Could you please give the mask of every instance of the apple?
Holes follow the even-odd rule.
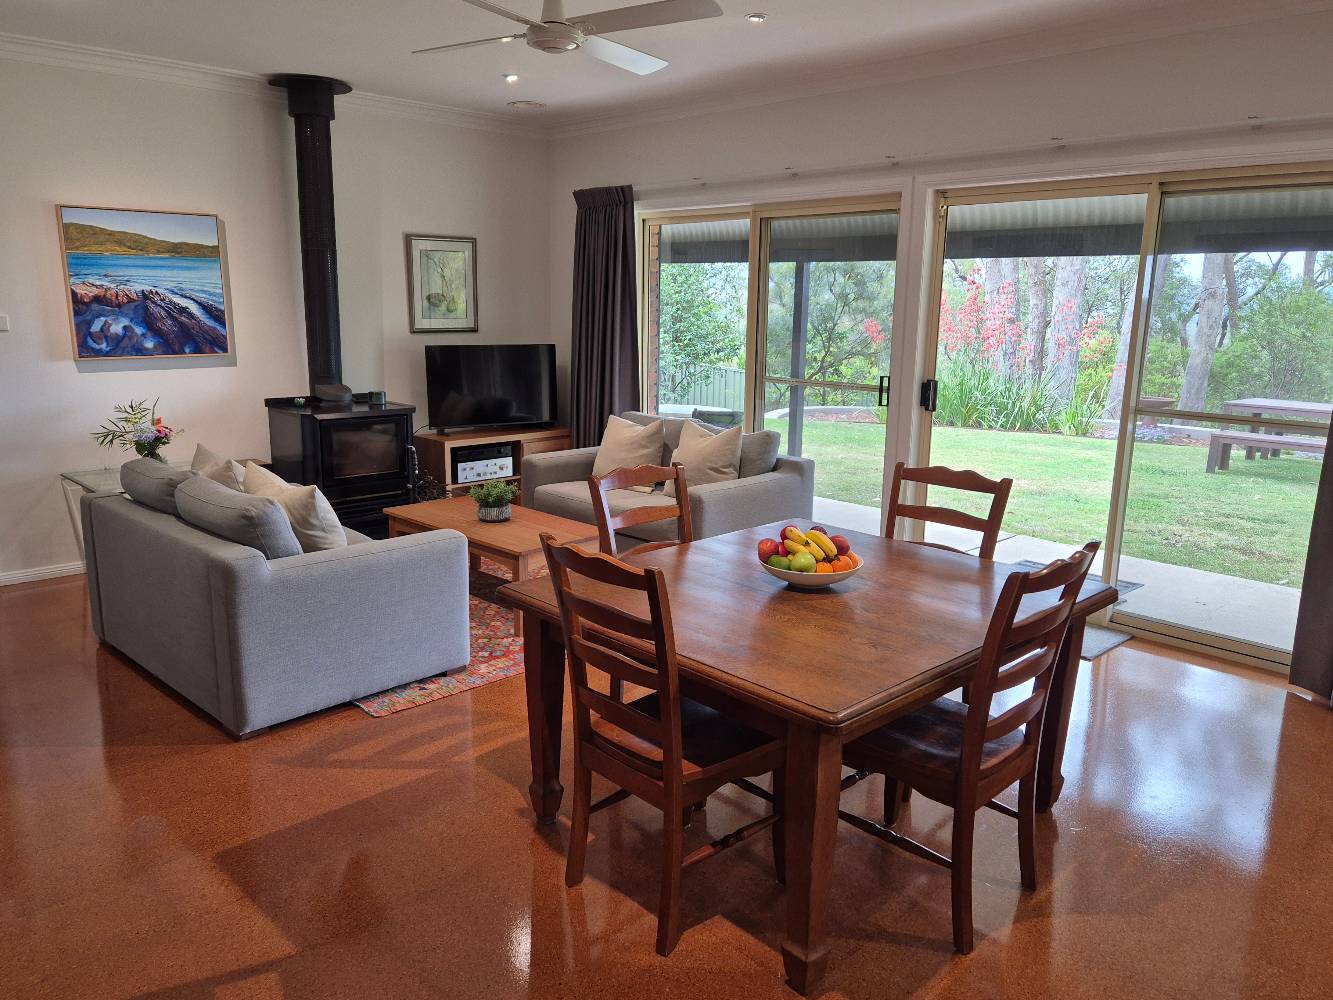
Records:
[[[793,523],[789,523],[780,531],[780,535],[785,538],[788,531],[791,530],[803,534],[797,526]]]
[[[779,554],[779,543],[772,539],[762,539],[758,544],[758,557],[760,561],[765,562],[772,556]]]
[[[822,526],[823,525],[813,524],[809,530],[819,532],[827,535],[827,529]]]
[[[774,554],[766,560],[767,565],[782,570],[791,570],[790,560],[784,556]]]
[[[816,566],[816,559],[807,551],[800,551],[791,556],[789,560],[791,570],[796,572],[809,573],[815,572]]]
[[[830,541],[835,545],[838,555],[846,555],[851,551],[851,547],[850,543],[846,537],[841,535],[835,535],[830,537]]]

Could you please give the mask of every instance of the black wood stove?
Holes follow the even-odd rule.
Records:
[[[294,122],[309,391],[305,396],[268,399],[273,472],[288,481],[318,485],[346,525],[378,538],[388,531],[384,507],[412,502],[413,457],[411,445],[413,405],[370,401],[367,393],[354,393],[343,382],[341,351],[330,124],[334,117],[334,97],[352,91],[346,82],[326,77],[289,74],[272,77],[270,84],[287,90],[288,112]]]

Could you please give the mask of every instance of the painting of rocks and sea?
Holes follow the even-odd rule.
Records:
[[[231,343],[223,283],[223,261],[217,216],[61,206],[59,210],[77,360],[228,355]]]

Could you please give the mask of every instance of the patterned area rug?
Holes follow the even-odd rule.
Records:
[[[414,682],[358,700],[354,703],[371,716],[381,717],[452,696],[523,672],[523,641],[513,634],[514,611],[495,603],[495,590],[508,581],[507,570],[488,560],[482,560],[481,569],[470,576],[471,661],[467,669],[449,676],[437,676]]]

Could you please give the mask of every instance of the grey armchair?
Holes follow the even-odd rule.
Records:
[[[776,454],[776,435],[772,435],[771,452],[752,446],[743,453],[740,479],[689,487],[692,525],[695,538],[704,538],[787,518],[811,518],[814,492],[814,461],[802,458]],[[587,479],[591,475],[597,447],[525,456],[521,472],[524,506],[591,524],[595,521]],[[616,490],[609,497],[613,513],[646,504],[671,505],[672,499],[658,494]],[[651,522],[622,532],[633,542],[669,539],[673,522]],[[682,418],[664,418],[666,442],[664,464],[679,441]],[[641,424],[658,417],[631,411],[622,415]]]

